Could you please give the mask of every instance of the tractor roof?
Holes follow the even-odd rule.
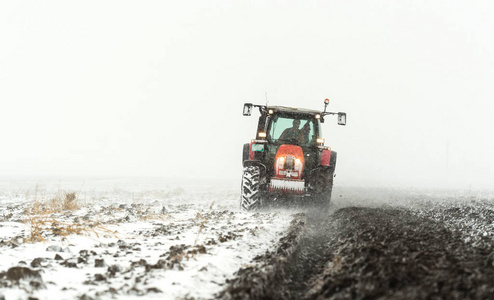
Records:
[[[285,107],[281,106],[269,106],[268,105],[267,110],[271,109],[275,112],[285,113],[296,114],[307,114],[312,115],[321,114],[321,111],[308,109],[302,108]]]

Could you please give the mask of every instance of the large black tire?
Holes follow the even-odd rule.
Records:
[[[337,156],[337,152],[333,151],[331,151],[330,162],[330,171],[333,177],[334,177],[334,174],[336,166]]]
[[[323,208],[328,208],[330,203],[333,185],[333,173],[329,170],[322,172],[318,172],[316,178],[314,179],[317,187],[314,194],[314,201],[317,206]]]
[[[314,180],[314,184],[316,188],[313,196],[316,206],[322,208],[322,209],[329,208],[332,192],[333,186],[333,182],[335,170],[337,157],[337,153],[335,151],[331,151],[331,156],[330,161],[329,168],[320,171],[315,174]]]
[[[255,166],[244,167],[242,181],[241,194],[240,205],[242,209],[247,211],[251,211],[259,209],[261,205],[260,188],[260,167]]]

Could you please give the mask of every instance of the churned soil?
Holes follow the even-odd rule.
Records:
[[[279,249],[256,259],[265,262],[256,268],[239,270],[237,279],[233,280],[220,296],[224,299],[367,299],[488,299],[494,296],[494,259],[492,229],[494,218],[493,210],[479,204],[466,207],[462,205],[443,207],[437,206],[417,208],[395,207],[346,207],[335,209],[327,215],[317,212],[307,212],[304,227],[294,229],[298,236],[286,235],[290,243],[290,253]]]

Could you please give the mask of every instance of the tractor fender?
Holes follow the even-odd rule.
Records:
[[[331,168],[328,166],[318,166],[310,171],[310,176],[313,176],[317,174],[318,173],[322,172],[327,173],[331,173]]]
[[[336,151],[332,151],[328,149],[324,149],[321,154],[320,157],[320,166],[325,166],[330,167],[334,169],[336,164],[337,153]]]
[[[267,169],[265,165],[259,161],[257,160],[244,160],[243,165],[244,168],[252,166],[256,166],[260,168],[263,173],[265,174]]]
[[[331,157],[331,151],[327,149],[323,149],[320,156],[320,166],[329,166]]]
[[[333,173],[334,173],[336,165],[337,157],[337,152],[335,151],[331,151],[330,162],[329,167],[331,168]]]
[[[243,146],[243,161],[250,160],[255,160],[256,156],[254,151],[252,151],[252,146],[255,142],[254,140],[249,143],[245,143]]]
[[[337,152],[335,151],[331,151],[331,153],[330,160],[328,165],[321,165],[311,170],[310,175],[311,177],[315,175],[319,172],[324,172],[330,174],[331,174],[332,178],[334,175],[336,164],[337,156]]]
[[[243,146],[242,161],[242,163],[246,161],[247,160],[249,160],[250,145],[249,143],[245,143]]]

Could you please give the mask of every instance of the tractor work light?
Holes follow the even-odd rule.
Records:
[[[274,112],[272,109],[269,109],[268,114],[272,115]]]
[[[325,144],[324,143],[325,140],[322,138],[317,138],[316,142],[317,140],[317,143],[321,144]]]
[[[258,135],[260,138],[265,138],[267,136],[265,132],[259,132]]]
[[[316,119],[320,119],[321,115],[320,114],[316,114],[315,117]]]

